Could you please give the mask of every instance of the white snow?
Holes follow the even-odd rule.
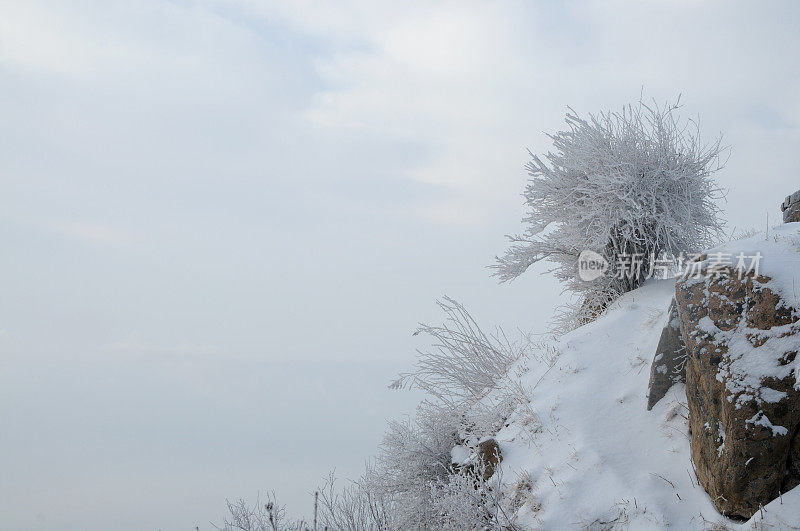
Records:
[[[697,324],[698,329],[711,335],[715,334],[721,330],[717,327],[714,323],[708,316],[705,316],[699,320]]]
[[[783,436],[788,434],[787,428],[780,426],[775,426],[764,413],[760,411],[755,415],[751,418],[745,421],[746,424],[760,425],[769,429],[773,432],[773,436],[779,435]]]
[[[718,421],[718,425],[717,434],[718,440],[722,441],[720,445],[718,446],[717,451],[718,456],[721,456],[725,448],[726,433],[725,432],[722,423]]]
[[[461,465],[467,462],[471,455],[471,450],[467,446],[463,445],[456,445],[451,451],[451,463]]]
[[[800,271],[798,267],[798,260],[800,256],[800,222],[782,224],[771,229],[748,238],[725,243],[706,252],[708,259],[704,262],[709,265],[713,260],[713,256],[721,253],[730,257],[734,268],[737,264],[739,255],[743,254],[748,257],[760,255],[758,262],[758,274],[772,278],[766,286],[795,309],[800,309]],[[751,264],[749,259],[745,263],[745,268]]]

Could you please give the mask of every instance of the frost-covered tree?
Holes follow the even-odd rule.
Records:
[[[699,140],[699,130],[695,121],[683,121],[677,116],[678,104],[661,107],[640,102],[617,112],[606,112],[582,118],[570,108],[566,116],[567,129],[549,136],[555,148],[542,158],[531,153],[532,160],[526,165],[530,178],[524,193],[527,214],[522,221],[527,227],[521,235],[509,236],[512,245],[505,255],[496,259],[494,274],[502,281],[510,281],[523,273],[534,263],[547,260],[555,264],[554,274],[570,290],[578,294],[580,301],[570,314],[576,325],[592,319],[616,297],[639,286],[646,278],[651,260],[665,259],[704,248],[718,239],[722,226],[716,201],[722,194],[711,175],[721,167],[720,156],[722,149],[719,139],[705,146]],[[578,257],[583,250],[592,250],[605,258],[610,268],[606,274],[590,282],[581,280],[577,274]],[[639,263],[643,264],[640,274],[635,274]]]

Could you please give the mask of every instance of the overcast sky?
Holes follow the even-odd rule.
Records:
[[[762,227],[779,219],[782,197],[800,188],[799,4],[792,2],[645,2],[397,3],[214,1],[53,2],[0,0],[0,410],[0,527],[7,529],[208,529],[225,514],[225,498],[250,497],[273,488],[293,513],[309,514],[313,487],[334,467],[342,477],[356,477],[380,440],[386,418],[410,414],[417,395],[385,388],[398,371],[410,368],[421,339],[409,336],[419,321],[437,322],[436,299],[445,293],[464,302],[481,323],[543,332],[562,295],[543,265],[510,285],[497,285],[484,267],[506,248],[503,235],[520,229],[526,148],[541,153],[550,146],[543,132],[559,130],[567,104],[583,113],[619,107],[644,95],[662,102],[682,94],[684,116],[699,117],[705,139],[723,133],[732,155],[718,179],[730,191],[724,208],[731,227]]]

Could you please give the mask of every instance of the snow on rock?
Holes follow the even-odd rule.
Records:
[[[760,255],[757,274],[771,278],[768,288],[794,309],[800,310],[800,270],[798,270],[798,258],[800,251],[800,222],[783,224],[745,239],[731,241],[706,251],[705,266],[711,265],[720,258],[727,261],[730,257],[734,268],[739,261],[739,256],[744,254],[744,265],[747,269],[752,263],[751,257]]]
[[[797,383],[800,343],[800,314],[794,293],[795,277],[800,270],[800,223],[792,223],[744,240],[729,243],[706,252],[698,262],[700,277],[678,280],[676,298],[687,355],[686,380],[690,424],[692,456],[699,480],[722,512],[747,518],[793,485],[797,478],[787,475],[787,463],[791,458],[792,438],[800,425],[800,390]],[[758,270],[750,259],[743,260],[735,257],[758,257]],[[735,266],[745,261],[745,270],[737,271]],[[719,426],[720,430],[709,430],[707,426]]]

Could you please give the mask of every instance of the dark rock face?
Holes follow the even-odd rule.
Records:
[[[494,438],[490,438],[469,449],[469,457],[457,461],[451,462],[451,470],[456,473],[460,473],[477,478],[481,478],[485,481],[492,477],[498,465],[502,462],[503,458],[499,445]],[[462,450],[467,447],[459,446]]]
[[[676,383],[685,381],[685,368],[686,356],[685,347],[680,332],[680,320],[678,316],[676,303],[674,298],[668,310],[668,321],[664,327],[652,362],[648,390],[648,398],[647,411],[651,410],[654,405],[665,396],[669,389]]]
[[[484,481],[489,479],[494,473],[498,464],[503,461],[502,454],[498,444],[495,439],[491,438],[480,443],[477,448],[477,454],[478,458],[482,464]]]
[[[788,463],[788,473],[787,482],[784,488],[784,492],[800,485],[800,431],[795,433],[790,446],[790,451]]]
[[[783,219],[784,223],[795,222],[800,222],[800,191],[799,191],[787,197],[780,207],[783,212]]]
[[[691,435],[691,448],[698,479],[722,514],[747,518],[800,480],[800,441],[797,434],[800,423],[800,392],[795,387],[794,359],[800,349],[800,324],[794,311],[767,287],[769,277],[746,275],[741,280],[729,270],[717,278],[683,279],[676,284],[676,298],[682,338],[686,346],[686,387]]]

